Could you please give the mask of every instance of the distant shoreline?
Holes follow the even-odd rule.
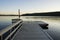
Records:
[[[18,15],[0,15],[1,16],[20,16]]]
[[[60,16],[60,11],[56,12],[50,12],[38,13],[29,13],[23,14],[21,15],[20,16],[56,16]],[[20,15],[18,15],[14,14],[0,14],[0,16],[18,16]]]
[[[22,16],[60,16],[60,11],[58,12],[50,12],[38,13],[30,13],[22,14]]]

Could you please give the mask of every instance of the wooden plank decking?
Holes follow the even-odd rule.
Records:
[[[13,40],[53,40],[51,37],[47,35],[39,25],[35,22],[23,22],[23,25],[22,26],[18,31],[14,37]]]

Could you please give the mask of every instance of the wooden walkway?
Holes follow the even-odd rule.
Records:
[[[37,24],[39,23],[33,22],[23,22],[23,25],[22,26],[17,32],[13,39],[14,40],[53,40],[49,35],[44,32],[42,28]]]

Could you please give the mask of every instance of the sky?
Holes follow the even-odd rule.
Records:
[[[21,11],[21,14],[28,13],[41,12],[47,12],[56,11],[60,11],[60,0],[0,0],[0,14],[18,14],[18,9],[22,10]]]

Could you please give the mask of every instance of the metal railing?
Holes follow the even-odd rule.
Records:
[[[11,25],[8,27],[7,27],[4,29],[0,31],[0,40],[11,40],[14,35],[19,28],[20,28],[22,24],[22,20],[21,20],[17,22],[12,25]]]

